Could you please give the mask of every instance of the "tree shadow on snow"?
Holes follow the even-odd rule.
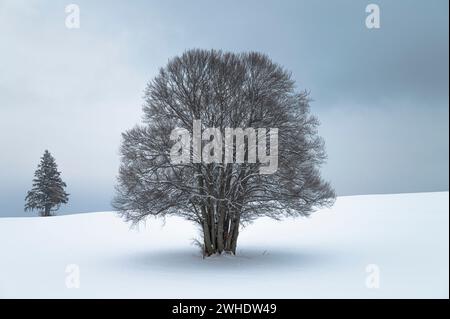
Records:
[[[287,268],[291,270],[296,268],[300,271],[310,268],[316,269],[329,266],[336,261],[337,257],[336,253],[329,253],[321,251],[302,250],[302,251],[278,248],[264,249],[256,247],[251,247],[238,249],[237,255],[220,255],[203,258],[200,252],[194,248],[190,247],[183,249],[171,249],[165,250],[136,252],[125,256],[121,256],[120,261],[122,267],[131,267],[146,270],[162,270],[166,272],[177,272],[181,271],[194,272],[206,272],[210,271],[216,273],[221,270],[229,272],[248,270],[255,272],[274,271],[274,269],[280,269]]]

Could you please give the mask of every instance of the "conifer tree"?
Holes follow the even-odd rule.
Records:
[[[32,188],[27,194],[26,198],[25,211],[32,210],[38,210],[41,216],[51,216],[53,212],[57,211],[61,204],[67,204],[69,194],[66,193],[64,189],[66,185],[61,178],[55,160],[48,150],[45,150],[34,176]]]

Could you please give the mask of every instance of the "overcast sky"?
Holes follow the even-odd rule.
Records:
[[[119,163],[118,152],[121,138],[120,133],[140,122],[143,90],[146,84],[170,58],[190,48],[212,48],[239,52],[252,50],[263,52],[292,72],[299,89],[311,90],[312,110],[321,120],[320,134],[325,138],[329,159],[323,170],[324,177],[331,181],[339,195],[433,191],[448,190],[449,159],[448,84],[448,0],[420,1],[312,1],[247,1],[97,1],[58,1],[0,0],[0,216],[23,216],[24,197],[31,184],[34,171],[44,150],[49,149],[56,159],[71,196],[69,205],[62,208],[61,212],[77,212],[109,210]],[[379,4],[381,12],[381,29],[367,29],[365,25],[365,6],[370,3]],[[81,11],[80,29],[66,29],[65,24],[65,6],[70,3],[78,4]]]

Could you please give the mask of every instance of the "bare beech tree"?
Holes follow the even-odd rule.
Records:
[[[194,49],[187,51],[180,57],[173,58],[148,85],[145,91],[145,97],[143,125],[137,126],[123,134],[123,142],[121,148],[121,165],[118,178],[117,192],[113,204],[127,221],[137,223],[149,216],[181,216],[199,225],[202,229],[204,255],[226,252],[235,253],[240,226],[263,216],[279,219],[289,216],[308,216],[317,208],[334,204],[335,194],[331,186],[320,178],[319,168],[326,158],[323,141],[317,134],[318,120],[309,113],[309,98],[307,92],[296,92],[291,74],[262,54],[255,52],[239,54]],[[259,160],[253,163],[209,163],[193,161],[196,155],[194,148],[190,153],[190,161],[176,164],[171,161],[170,151],[175,142],[171,137],[171,133],[176,127],[192,132],[194,120],[201,120],[202,130],[206,128],[219,128],[222,132],[227,128],[278,128],[278,168],[274,174],[261,174],[260,169],[264,164]],[[245,158],[247,161],[251,146],[245,137]],[[233,145],[234,158],[239,145]],[[203,146],[211,140],[201,141]]]

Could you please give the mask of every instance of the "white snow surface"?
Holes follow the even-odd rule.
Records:
[[[131,228],[113,212],[90,213],[42,218],[0,218],[0,298],[449,298],[449,203],[448,192],[406,194],[350,196],[338,198],[333,208],[318,211],[309,218],[279,220],[261,219],[243,229],[240,233],[237,256],[216,256],[203,259],[198,248],[191,241],[200,236],[195,225],[176,217],[167,218],[165,223],[151,218],[137,229]],[[70,266],[75,264],[79,271],[79,288],[71,288],[70,282],[76,274]],[[379,287],[366,284],[379,272]]]

